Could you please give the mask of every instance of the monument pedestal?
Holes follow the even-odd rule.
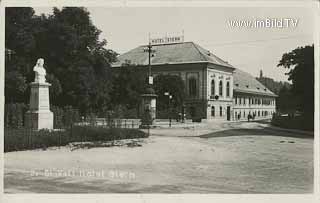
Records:
[[[53,129],[53,114],[50,110],[49,95],[49,88],[51,84],[44,82],[33,82],[29,85],[31,86],[30,105],[29,110],[26,112],[25,117],[25,125],[26,127],[39,130],[40,129]]]

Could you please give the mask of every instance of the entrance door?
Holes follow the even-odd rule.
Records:
[[[227,120],[230,121],[231,115],[231,110],[230,106],[227,106]]]

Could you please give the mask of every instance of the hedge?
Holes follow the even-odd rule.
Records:
[[[272,125],[284,128],[293,129],[306,130],[310,131],[314,129],[314,122],[313,118],[306,118],[302,116],[291,117],[287,116],[274,116],[272,119]]]
[[[5,129],[4,138],[5,148],[5,152],[16,151],[41,148],[46,149],[47,147],[58,146],[64,146],[72,142],[84,142],[121,140],[122,139],[144,138],[148,137],[148,134],[138,129],[107,128],[94,126],[74,126],[66,130],[53,131],[45,130],[35,130],[22,128],[20,129]]]

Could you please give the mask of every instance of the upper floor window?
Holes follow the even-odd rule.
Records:
[[[211,82],[211,95],[215,95],[215,82],[213,79]]]
[[[219,86],[219,95],[222,96],[223,95],[222,91],[223,93],[223,84],[221,80],[220,79]]]
[[[230,95],[230,84],[231,83],[227,82],[226,87],[226,96],[229,97]]]
[[[192,96],[196,96],[197,94],[197,86],[196,82],[197,84],[196,78],[192,77],[190,78],[189,79],[189,95]]]

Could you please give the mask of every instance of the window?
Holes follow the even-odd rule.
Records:
[[[211,95],[215,95],[215,82],[213,79],[211,82]]]
[[[221,80],[220,79],[219,86],[219,95],[222,96],[223,92],[222,94],[223,90],[223,84]]]
[[[230,95],[230,84],[231,83],[227,82],[226,87],[226,96],[229,97]]]
[[[194,97],[195,96],[197,95],[197,89],[196,78],[192,77],[190,78],[189,79],[189,95]]]
[[[237,101],[237,97],[235,97],[235,104],[239,103]]]
[[[214,117],[215,117],[215,107],[213,105],[211,108],[211,116]]]
[[[242,98],[240,96],[239,101],[240,106],[241,104]]]
[[[220,106],[220,116],[222,116],[222,106]]]

